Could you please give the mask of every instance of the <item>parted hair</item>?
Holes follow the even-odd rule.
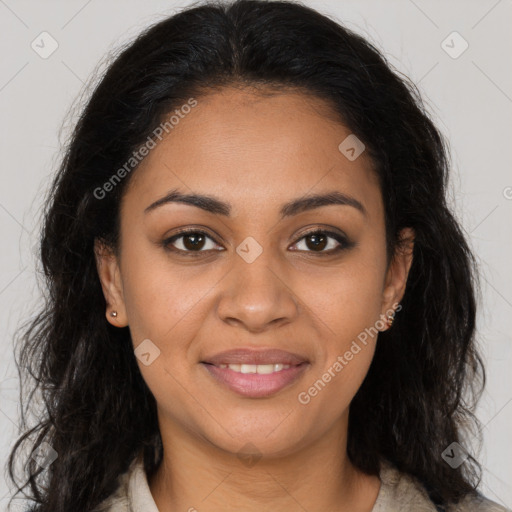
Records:
[[[284,92],[291,89],[326,101],[332,114],[364,143],[380,185],[384,206],[388,258],[400,248],[399,230],[410,226],[415,232],[413,259],[401,307],[392,328],[381,333],[369,372],[350,405],[347,453],[352,463],[365,473],[377,475],[381,458],[420,480],[439,509],[475,492],[481,478],[481,464],[471,455],[459,468],[450,468],[441,455],[453,441],[463,445],[481,432],[473,411],[485,385],[485,370],[476,345],[475,320],[479,289],[477,263],[463,231],[448,203],[449,146],[432,120],[416,86],[404,75],[394,69],[379,49],[338,21],[300,3],[288,1],[240,0],[232,2],[196,3],[153,24],[120,49],[93,88],[71,134],[45,200],[39,250],[44,300],[36,315],[17,329],[16,357],[23,389],[22,431],[13,448],[7,465],[18,492],[29,498],[33,512],[92,512],[116,490],[118,478],[142,449],[146,474],[151,475],[161,462],[162,450],[155,400],[139,372],[128,328],[115,328],[105,320],[106,305],[95,262],[94,243],[98,239],[118,251],[120,200],[137,167],[100,200],[95,193],[152,133],[166,115],[192,97],[197,98],[226,86],[244,86]],[[33,456],[43,446],[50,446],[58,455],[51,465],[42,467]],[[21,461],[23,476],[14,468]],[[34,409],[36,421],[27,420]]]

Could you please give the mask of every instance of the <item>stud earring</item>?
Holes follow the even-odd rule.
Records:
[[[117,311],[113,311],[109,314],[113,317],[117,317]]]
[[[396,312],[396,310],[393,310],[391,314],[388,315],[387,320],[388,326],[390,329],[393,324],[395,318]]]

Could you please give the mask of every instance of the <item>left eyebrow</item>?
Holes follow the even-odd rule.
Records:
[[[365,216],[367,216],[367,211],[361,202],[353,197],[338,191],[333,191],[327,193],[304,196],[303,198],[296,199],[284,204],[280,210],[281,218],[292,216],[302,212],[328,205],[343,205],[350,206],[356,209]]]
[[[343,205],[350,206],[356,209],[365,216],[367,216],[367,211],[361,202],[353,197],[338,191],[332,191],[327,193],[310,195],[292,200],[281,206],[280,214],[281,219],[295,215],[310,210],[329,205]],[[215,197],[196,193],[188,194],[182,193],[177,190],[173,190],[144,209],[145,214],[165,204],[175,202],[187,204],[200,208],[210,213],[229,217],[231,212],[231,205]]]

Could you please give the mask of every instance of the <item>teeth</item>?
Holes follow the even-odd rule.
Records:
[[[218,366],[221,368],[228,368],[233,371],[245,374],[252,373],[264,374],[268,374],[280,371],[284,369],[290,368],[291,365],[278,363],[280,364],[264,364],[260,365],[242,364],[222,364]]]

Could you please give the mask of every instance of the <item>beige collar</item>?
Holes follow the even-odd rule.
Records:
[[[424,488],[417,480],[405,473],[401,472],[389,462],[382,460],[379,477],[382,483],[375,503],[371,512],[437,512],[436,507],[429,498]],[[109,498],[98,511],[103,512],[159,512],[150,490],[143,464],[142,451],[138,457],[134,459],[127,472],[120,477],[120,486],[116,493]],[[475,506],[482,507],[477,510],[493,512],[505,511],[512,512],[482,497],[474,498],[469,497],[452,511],[459,512],[476,510]]]

